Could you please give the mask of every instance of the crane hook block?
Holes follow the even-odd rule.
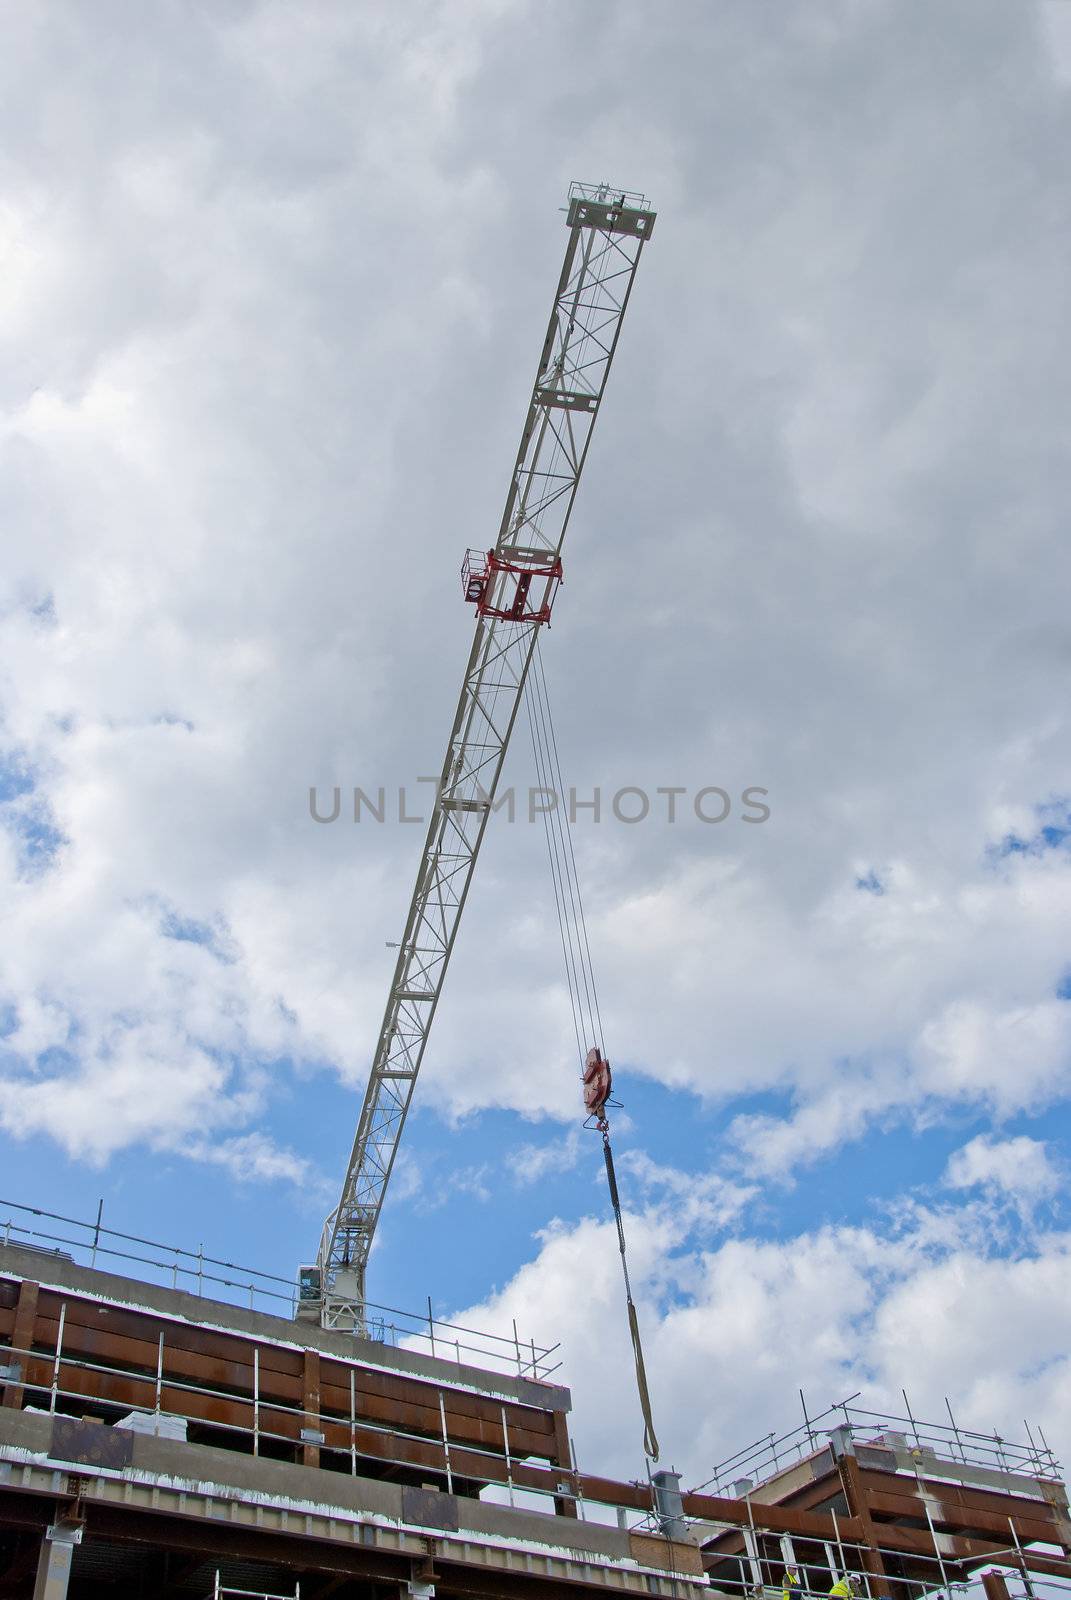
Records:
[[[583,1095],[585,1109],[600,1127],[604,1121],[604,1109],[610,1098],[612,1087],[612,1076],[610,1064],[597,1048],[593,1047],[587,1054],[583,1077]]]
[[[506,621],[541,624],[549,622],[553,601],[563,576],[561,560],[548,552],[511,550],[509,558],[493,550],[485,552],[469,548],[462,565],[462,589],[465,600],[476,605],[479,615]]]

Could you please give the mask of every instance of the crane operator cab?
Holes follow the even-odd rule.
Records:
[[[319,1324],[321,1316],[322,1288],[322,1271],[318,1264],[302,1264],[298,1270],[298,1301],[296,1309],[296,1320]]]

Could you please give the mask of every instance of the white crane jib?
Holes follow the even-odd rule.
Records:
[[[642,195],[596,186],[573,184],[567,209],[568,243],[496,544],[487,552],[469,551],[462,570],[465,597],[477,606],[475,633],[339,1204],[325,1222],[316,1268],[302,1268],[300,1314],[331,1326],[364,1329],[366,1264],[465,902],[541,625],[548,621],[560,576],[563,541],[642,249],[656,218]]]

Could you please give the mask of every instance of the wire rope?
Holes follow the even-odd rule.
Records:
[[[537,640],[524,690],[537,782],[547,801],[542,813],[577,1048],[583,1075],[589,1039],[605,1058],[601,1016],[570,822],[562,814],[565,791],[549,693]],[[638,1394],[644,1426],[644,1452],[651,1460],[658,1461],[659,1445],[654,1426],[639,1325],[628,1268],[622,1210],[604,1108],[595,1113],[595,1123],[602,1136],[606,1177],[615,1221]]]

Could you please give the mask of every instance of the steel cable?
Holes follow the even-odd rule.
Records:
[[[543,819],[567,983],[579,1059],[583,1061],[585,1049],[582,1039],[582,1022],[572,936],[567,917],[558,852],[550,828],[548,811],[544,810]],[[525,702],[531,736],[537,783],[545,792],[548,788],[539,723],[529,686],[531,679],[530,675],[525,684]]]
[[[534,658],[536,669],[530,676],[531,691],[530,714],[534,711],[543,776],[540,780],[552,802],[543,815],[551,843],[552,865],[562,889],[562,909],[574,953],[573,964],[583,1025],[581,1032],[587,1042],[581,1051],[581,1071],[588,1046],[595,1043],[601,1050],[603,1043],[583,906],[569,826],[562,814],[563,786],[554,737],[551,712],[537,647]]]
[[[547,798],[556,797],[554,804],[543,809],[543,820],[578,1054],[582,1073],[589,1039],[604,1053],[602,1023],[570,824],[562,816],[564,789],[559,752],[547,686],[537,641],[532,667],[525,682],[525,701],[531,735],[537,782]],[[638,1395],[644,1424],[644,1450],[649,1459],[657,1462],[659,1454],[637,1314],[628,1270],[622,1211],[606,1119],[597,1123],[602,1133],[605,1170],[617,1234]]]

